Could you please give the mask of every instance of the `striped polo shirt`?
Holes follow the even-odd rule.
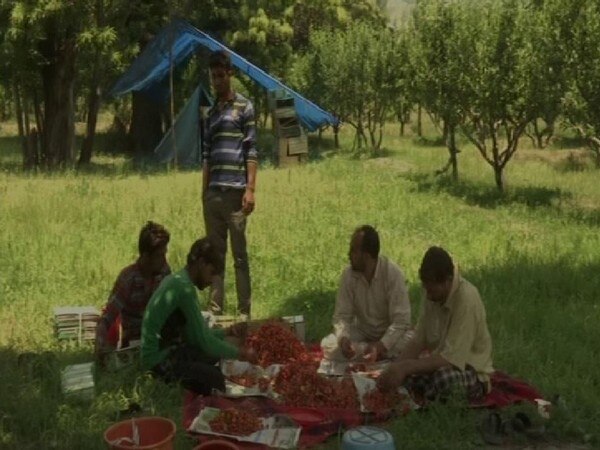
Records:
[[[238,189],[245,189],[247,181],[247,162],[257,162],[256,138],[256,129],[253,104],[242,95],[235,93],[233,98],[220,108],[217,102],[209,112],[205,132],[203,158],[208,164],[210,175],[209,187],[230,187]]]

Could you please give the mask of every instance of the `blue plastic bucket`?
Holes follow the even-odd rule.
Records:
[[[342,450],[395,450],[394,440],[391,434],[384,429],[367,426],[361,426],[349,430],[344,433],[342,441]]]

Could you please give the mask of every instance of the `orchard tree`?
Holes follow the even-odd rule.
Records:
[[[22,51],[22,55],[15,54],[15,58],[24,58],[15,76],[15,81],[25,76],[26,72],[34,73],[41,86],[43,109],[40,109],[41,156],[43,165],[48,168],[64,167],[72,163],[74,155],[75,130],[74,125],[74,87],[76,75],[77,36],[83,24],[81,7],[84,2],[79,2],[66,0],[59,2],[23,0],[12,2],[11,14],[8,29],[11,44],[15,52]],[[26,109],[23,117],[29,117]]]
[[[285,11],[288,5],[288,1],[274,1],[258,0],[248,2],[241,10],[239,20],[243,20],[237,29],[233,29],[228,35],[227,40],[234,50],[238,52],[258,66],[280,79],[284,79],[292,62],[292,46],[293,30],[285,17]],[[240,78],[247,90],[252,93],[255,108],[258,113],[262,112],[263,126],[268,116],[267,102],[262,88],[252,80],[245,78]]]
[[[335,49],[327,44],[330,33],[318,32],[311,36],[311,45],[306,54],[296,59],[294,64],[288,75],[289,84],[306,97],[337,117],[342,117],[338,102],[336,100],[335,89],[340,88],[336,84],[339,80],[335,68],[326,62],[335,56]],[[339,125],[333,126],[335,148],[339,148]]]
[[[539,113],[527,127],[526,132],[536,148],[545,148],[550,142],[554,135],[556,123],[563,109],[562,102],[567,88],[568,74],[568,59],[573,40],[572,24],[576,19],[579,8],[575,2],[567,3],[560,0],[547,0],[542,3],[529,5],[528,12],[523,15],[523,31],[526,35],[526,40],[531,47],[531,60],[529,76],[533,78],[532,85],[535,91],[532,96]]]
[[[90,163],[92,157],[98,116],[104,91],[108,88],[109,83],[125,68],[125,61],[130,60],[133,55],[129,54],[134,48],[129,41],[125,42],[118,37],[124,33],[125,23],[125,2],[120,3],[108,0],[97,0],[87,5],[87,15],[90,19],[88,26],[79,33],[77,41],[79,52],[78,65],[78,76],[79,94],[82,98],[83,113],[86,123],[86,129],[78,160],[78,165],[85,165]]]
[[[412,57],[415,70],[415,84],[419,102],[430,114],[440,119],[443,124],[444,137],[449,154],[449,161],[445,168],[438,172],[444,172],[451,166],[453,179],[458,180],[458,148],[456,142],[456,135],[464,120],[461,103],[468,88],[468,81],[464,74],[465,67],[474,50],[474,43],[469,34],[474,32],[466,19],[465,7],[459,3],[442,0],[425,0],[418,3],[414,11],[414,39]]]
[[[3,3],[10,8],[5,45],[10,48],[12,75],[19,128],[25,142],[31,142],[38,134],[40,147],[39,164],[48,169],[71,166],[75,158],[75,147],[76,85],[80,86],[79,92],[88,94],[86,119],[88,124],[80,161],[89,162],[100,96],[98,86],[114,66],[111,56],[117,44],[116,36],[128,25],[120,18],[128,18],[135,9],[135,2],[123,2],[104,0],[67,0],[59,1],[37,0],[23,0]],[[30,115],[33,108],[36,126],[30,125]],[[25,151],[24,158],[26,165],[31,165],[30,156]],[[120,21],[123,27],[115,28],[108,23]],[[121,41],[121,45],[126,48],[130,43]]]
[[[569,89],[564,101],[567,120],[577,131],[586,142],[588,147],[594,156],[596,167],[600,169],[600,7],[596,1],[586,0],[579,3],[580,8],[578,16],[572,25],[573,29],[573,43],[570,56],[569,73]]]
[[[293,39],[292,44],[295,51],[305,52],[309,45],[310,35],[316,31],[330,31],[343,30],[351,24],[359,22],[364,23],[376,28],[383,28],[387,22],[385,2],[378,1],[376,5],[371,0],[295,0],[293,4],[286,12],[286,16],[293,29]]]
[[[342,32],[321,32],[313,34],[310,47],[305,58],[295,69],[304,73],[294,75],[303,80],[303,92],[308,92],[310,97],[355,129],[355,136],[353,148],[359,152],[378,152],[382,144],[383,128],[392,111],[403,81],[399,67],[404,61],[400,58],[402,41],[389,29],[374,29],[365,24],[357,24]]]
[[[473,143],[486,162],[493,168],[496,187],[503,192],[506,186],[504,172],[507,165],[518,149],[518,145],[527,125],[540,114],[539,106],[536,100],[536,85],[537,77],[531,76],[539,68],[536,53],[535,42],[530,41],[523,29],[526,24],[525,16],[530,13],[521,1],[515,0],[507,0],[497,1],[490,0],[483,2],[464,3],[465,35],[470,37],[473,50],[466,59],[463,69],[466,89],[461,101],[464,117],[464,122],[461,128],[466,137]]]
[[[18,33],[12,26],[15,13],[13,4],[9,2],[0,2],[0,51],[2,56],[1,60],[0,81],[13,105],[13,116],[16,120],[22,151],[23,169],[34,169],[39,164],[40,156],[39,146],[42,127],[42,119],[41,114],[35,114],[36,121],[32,121],[32,111],[42,111],[38,106],[40,88],[41,84],[37,65],[38,55],[32,50],[30,42],[26,35]]]
[[[398,39],[398,51],[395,57],[395,67],[397,82],[397,89],[396,96],[392,109],[400,125],[400,136],[404,136],[405,127],[410,121],[410,117],[419,99],[417,88],[416,59],[414,55],[415,51],[414,38],[414,28],[411,26],[406,26],[397,31]]]
[[[350,23],[351,19],[349,12],[343,6],[343,0],[296,0],[292,6],[286,11],[287,19],[293,30],[293,35],[292,44],[295,51],[303,53],[307,51],[310,41],[310,37],[313,32],[320,31],[332,31],[338,29],[344,28]]]

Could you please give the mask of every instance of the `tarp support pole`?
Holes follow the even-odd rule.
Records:
[[[174,92],[174,67],[173,56],[174,34],[174,29],[171,28],[169,39],[169,70],[170,100],[170,108],[171,128],[173,131],[172,141],[173,145],[174,159],[174,168],[177,169],[178,165],[178,156],[176,140],[175,119]],[[169,12],[172,21],[172,16],[171,1],[169,1]]]

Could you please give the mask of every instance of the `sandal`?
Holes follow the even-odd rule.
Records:
[[[503,424],[502,420],[500,416],[497,412],[491,412],[485,417],[480,426],[480,432],[483,439],[487,444],[494,445],[502,445],[505,440],[503,429]]]
[[[511,421],[511,425],[513,429],[519,432],[524,434],[530,438],[539,438],[543,436],[545,432],[545,427],[543,424],[537,425],[533,425],[532,421],[525,413],[521,412],[517,412],[514,417]]]

